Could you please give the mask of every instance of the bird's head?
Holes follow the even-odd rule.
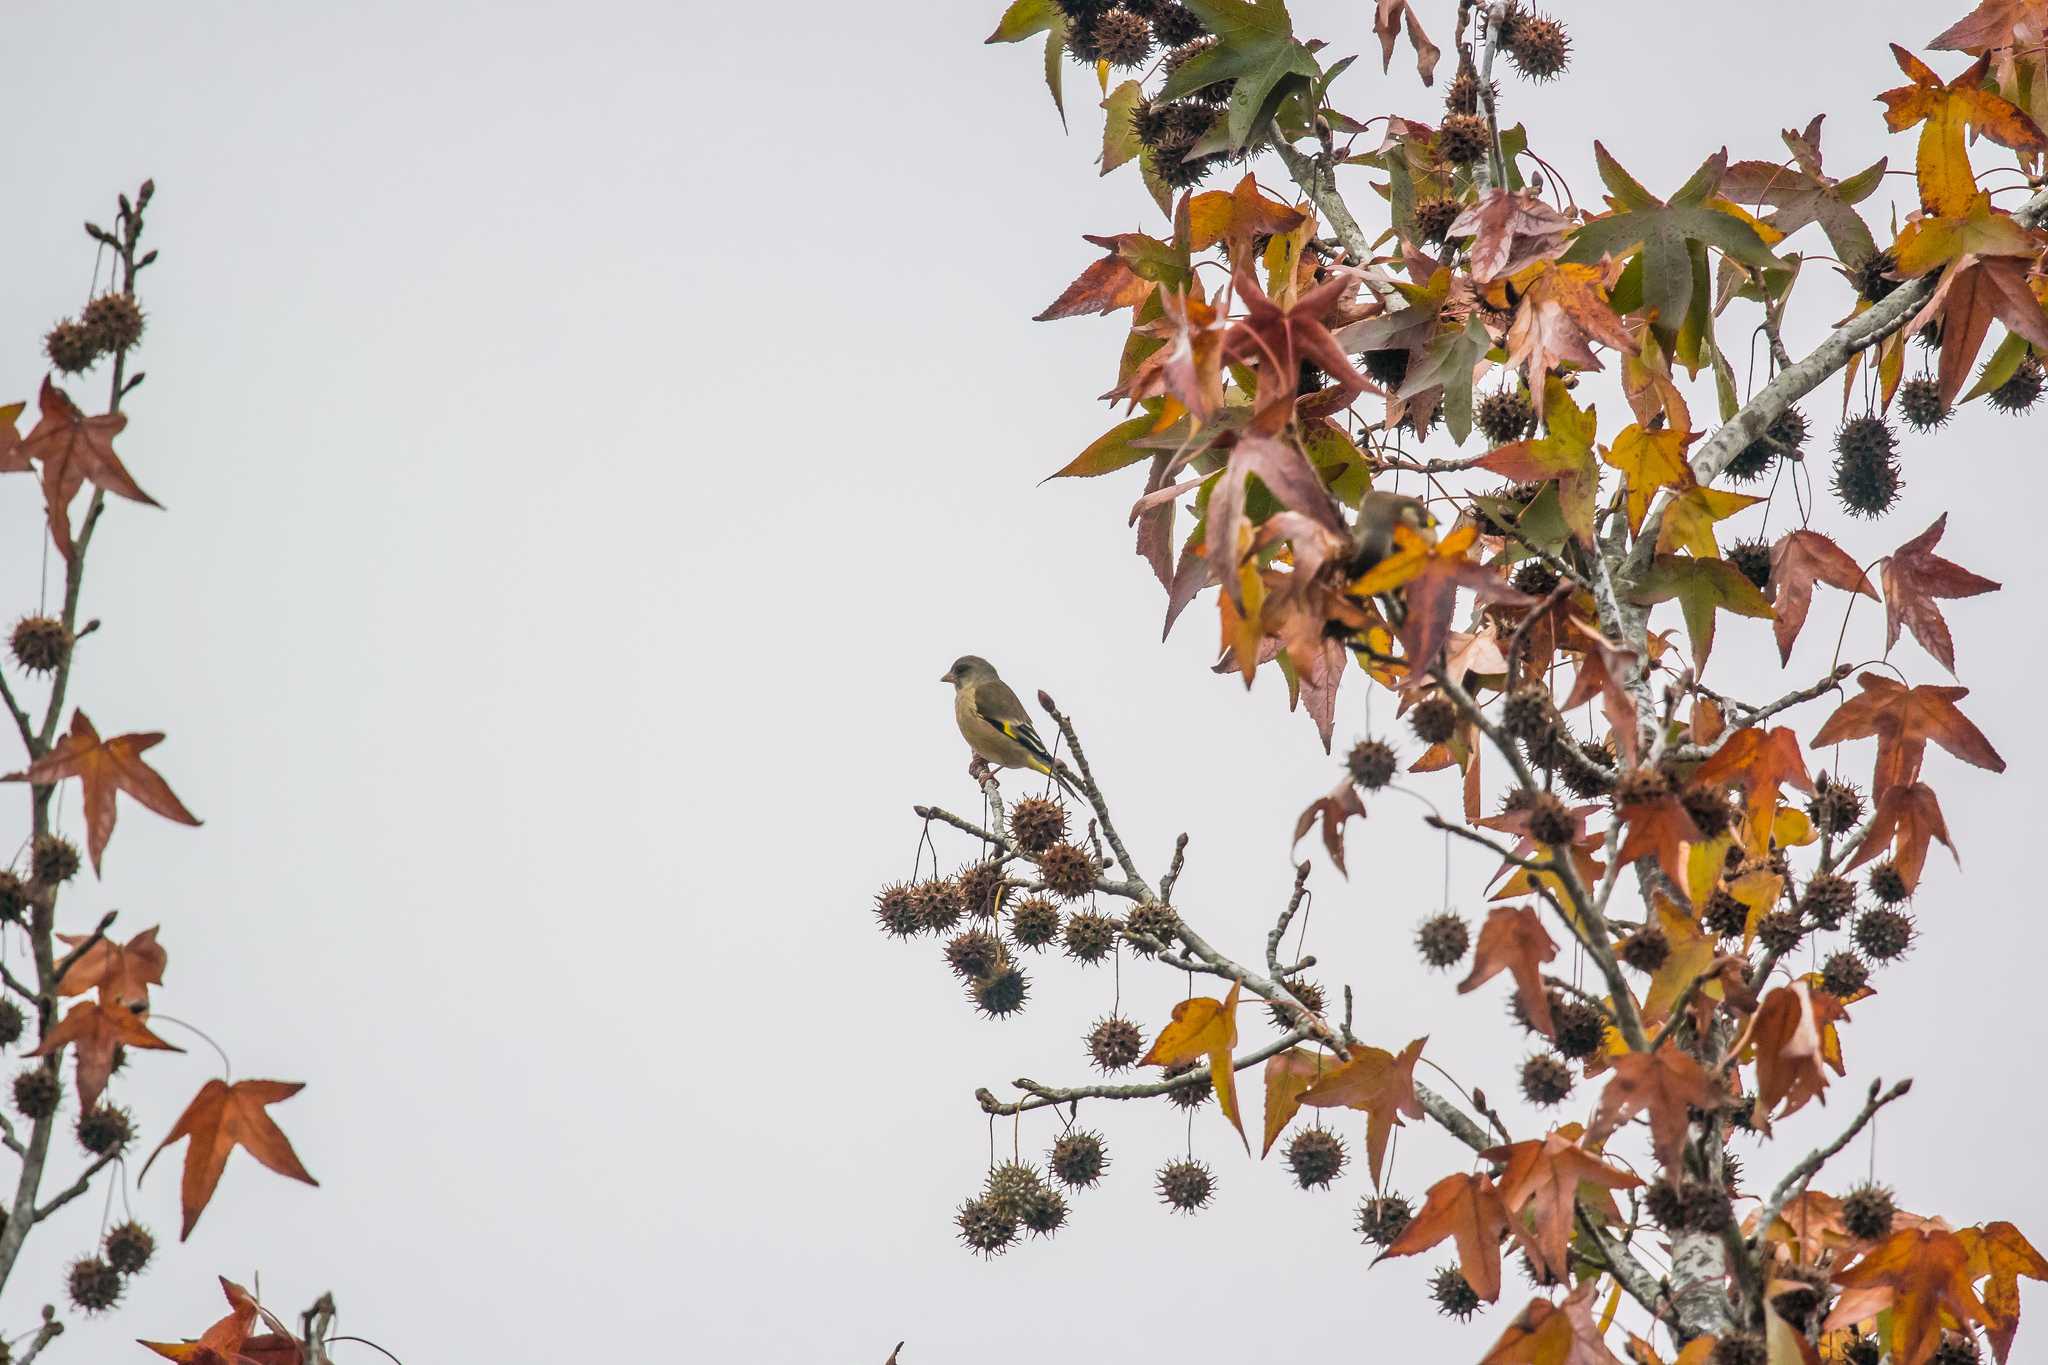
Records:
[[[958,686],[994,677],[996,670],[984,659],[972,655],[959,657],[939,680]]]

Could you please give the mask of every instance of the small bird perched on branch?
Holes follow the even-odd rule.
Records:
[[[1020,768],[1052,776],[1071,794],[1079,795],[1070,776],[1036,732],[1021,701],[985,659],[971,655],[958,658],[940,680],[956,686],[955,714],[960,732],[976,755],[993,767]]]
[[[1350,567],[1354,574],[1363,573],[1387,557],[1394,549],[1394,532],[1397,525],[1406,525],[1419,532],[1434,526],[1434,519],[1421,501],[1409,496],[1369,490],[1361,500],[1354,533],[1354,552]]]

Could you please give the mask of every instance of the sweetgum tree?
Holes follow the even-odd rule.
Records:
[[[1095,1068],[1140,1078],[978,1092],[991,1117],[1056,1107],[1068,1122],[1043,1162],[1001,1162],[957,1214],[960,1239],[987,1256],[1066,1223],[1070,1197],[1103,1179],[1111,1138],[1076,1122],[1081,1100],[1167,1101],[1253,1128],[1305,1189],[1361,1166],[1373,1189],[1350,1215],[1378,1259],[1439,1252],[1438,1306],[1463,1318],[1530,1283],[1535,1294],[1471,1348],[1485,1362],[1942,1363],[2011,1356],[2024,1280],[2048,1277],[2048,1264],[2011,1222],[1961,1226],[1828,1166],[1910,1082],[1859,1084],[1840,1135],[1813,1151],[1773,1151],[1773,1126],[1845,1080],[1854,1014],[1923,931],[1915,900],[1932,844],[1955,849],[1935,786],[2004,769],[1995,745],[1968,716],[1943,602],[1999,587],[1943,554],[1944,516],[1864,565],[1837,542],[1843,518],[1880,519],[1959,404],[2028,414],[2044,390],[2048,2],[1986,0],[1915,51],[1892,45],[1900,83],[1874,93],[1909,159],[1918,208],[1894,226],[1859,211],[1890,169],[1884,160],[1840,178],[1823,164],[1820,117],[1745,160],[1715,150],[1682,185],[1651,190],[1594,142],[1602,200],[1576,201],[1513,115],[1515,81],[1555,78],[1572,60],[1566,25],[1516,2],[1381,0],[1365,8],[1386,74],[1404,49],[1424,86],[1372,77],[1294,28],[1284,0],[1015,0],[989,41],[1040,43],[1053,100],[1075,75],[1102,87],[1101,171],[1124,169],[1167,226],[1088,237],[1101,252],[1039,317],[1128,316],[1109,392],[1120,420],[1056,473],[1132,478],[1138,554],[1167,592],[1166,624],[1210,598],[1222,672],[1274,675],[1330,748],[1341,686],[1385,692],[1409,734],[1366,735],[1297,821],[1341,872],[1350,822],[1412,818],[1381,791],[1435,792],[1424,822],[1499,858],[1478,923],[1444,910],[1417,929],[1418,967],[1453,970],[1458,992],[1501,991],[1510,1005],[1499,1055],[1475,1060],[1549,1121],[1511,1123],[1479,1088],[1444,1094],[1416,1078],[1425,1042],[1358,1037],[1352,1004],[1283,947],[1307,894],[1308,863],[1262,944],[1218,945],[1177,893],[1186,837],[1156,881],[1121,838],[1072,720],[1041,693],[1080,801],[1006,791],[983,769],[980,816],[919,806],[928,833],[973,840],[966,867],[883,889],[876,915],[891,936],[936,936],[982,1015],[1059,1006],[1038,964],[1134,962],[1214,981],[1161,1019],[1099,1018],[1084,1035]],[[1394,1129],[1436,1124],[1474,1153],[1408,1198],[1387,1179]],[[1722,625],[1773,634],[1780,676],[1708,673]],[[1187,1156],[1151,1176],[1167,1204],[1194,1213],[1217,1196],[1217,1172]],[[1817,337],[1786,335],[1794,290],[1823,294],[1841,323]],[[1815,607],[1842,618],[1796,652]],[[1269,152],[1292,184],[1261,181],[1249,163]],[[1573,980],[1557,960],[1570,947],[1589,969]]]

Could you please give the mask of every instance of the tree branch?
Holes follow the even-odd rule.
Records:
[[[1881,1080],[1873,1081],[1864,1105],[1848,1127],[1831,1143],[1810,1153],[1793,1167],[1774,1189],[1760,1211],[1755,1239],[1760,1246],[1787,1201],[1805,1186],[1824,1164],[1849,1144],[1882,1108],[1911,1091],[1912,1081],[1909,1077],[1880,1094]]]

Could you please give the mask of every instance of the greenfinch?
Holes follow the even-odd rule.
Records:
[[[971,655],[958,658],[940,679],[955,686],[955,711],[958,728],[974,753],[993,767],[1023,769],[1052,776],[1070,793],[1076,792],[1073,781],[1036,732],[1021,701],[985,659]]]

